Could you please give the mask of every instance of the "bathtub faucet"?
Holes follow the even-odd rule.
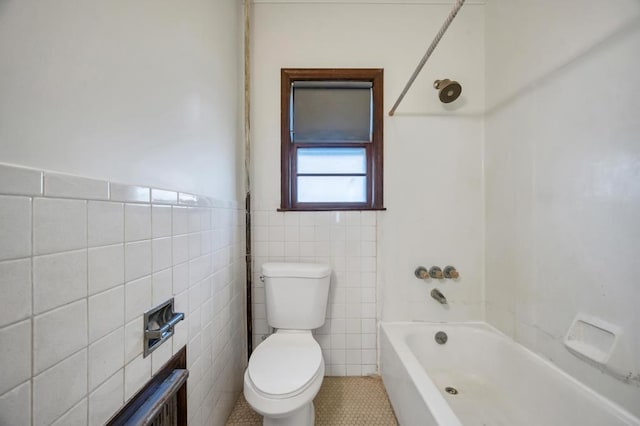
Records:
[[[441,304],[447,304],[447,300],[446,298],[438,289],[434,288],[431,292],[431,297],[438,301]]]

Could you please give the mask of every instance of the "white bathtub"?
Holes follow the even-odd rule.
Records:
[[[383,380],[397,417],[402,426],[422,425],[459,426],[483,425],[528,426],[597,426],[640,425],[640,420],[575,380],[550,363],[516,343],[485,323],[406,323],[381,323],[381,368]],[[448,336],[447,344],[439,345],[433,338],[438,331],[444,331]],[[446,393],[445,387],[457,388],[457,396]]]

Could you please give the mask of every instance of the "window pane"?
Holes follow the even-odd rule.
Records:
[[[302,203],[325,202],[366,202],[366,176],[327,176],[320,177],[312,176],[299,176],[297,179],[297,201]]]
[[[331,87],[298,87],[295,83],[293,88],[292,127],[292,142],[316,142],[351,141],[370,142],[371,138],[372,118],[372,96],[370,88],[364,87],[335,86]]]
[[[366,150],[363,148],[301,148],[297,150],[297,173],[302,174],[322,173],[329,174],[349,174],[366,173]]]

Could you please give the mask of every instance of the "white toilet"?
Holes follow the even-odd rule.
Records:
[[[251,355],[244,378],[244,396],[253,409],[264,416],[263,426],[308,426],[314,424],[314,414],[313,399],[319,391],[324,375],[324,363],[320,347],[311,334],[311,330],[324,325],[329,290],[331,269],[328,265],[297,263],[266,263],[262,268],[265,286],[267,320],[269,325],[278,330],[256,348]]]

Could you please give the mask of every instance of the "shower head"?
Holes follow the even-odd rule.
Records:
[[[448,79],[441,80],[436,80],[434,83],[434,88],[439,90],[439,98],[441,102],[446,103],[450,103],[456,100],[460,95],[462,91],[462,87],[457,81],[453,81]]]

